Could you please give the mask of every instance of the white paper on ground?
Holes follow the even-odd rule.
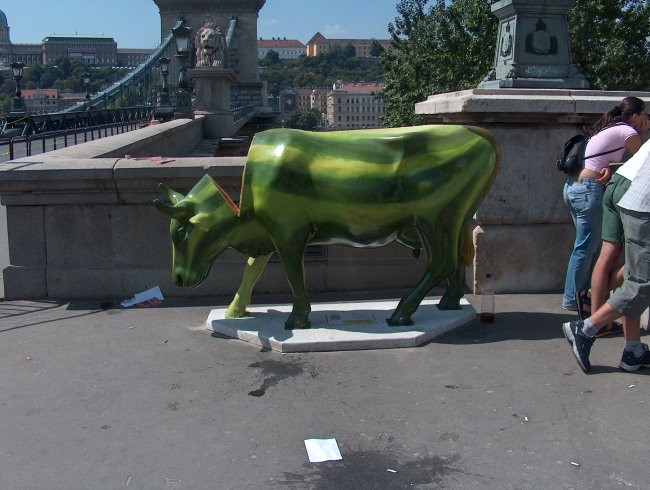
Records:
[[[144,307],[161,302],[164,298],[159,286],[156,286],[143,292],[138,293],[134,295],[131,299],[125,300],[120,303],[122,307],[129,307],[135,305]]]
[[[335,439],[308,439],[304,441],[308,453],[309,461],[313,463],[316,462],[320,462],[336,460],[341,460],[342,458],[337,443]]]

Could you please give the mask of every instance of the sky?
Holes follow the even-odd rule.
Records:
[[[121,48],[154,48],[160,40],[160,18],[158,9],[153,0],[0,0],[0,8],[6,15],[10,31],[10,41],[15,44],[22,43],[39,44],[46,36],[54,34],[104,35],[113,37]],[[261,10],[258,21],[258,36],[267,39],[278,37],[298,40],[305,44],[317,31],[329,38],[365,38],[388,39],[388,23],[395,20],[397,0],[267,0]]]

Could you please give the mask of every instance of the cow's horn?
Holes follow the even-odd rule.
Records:
[[[173,219],[177,219],[179,220],[187,217],[189,213],[189,209],[185,207],[179,207],[171,205],[162,201],[156,198],[153,202],[154,206],[163,214]]]
[[[172,204],[176,204],[186,196],[180,193],[173,190],[161,182],[159,185],[165,197],[170,200]]]

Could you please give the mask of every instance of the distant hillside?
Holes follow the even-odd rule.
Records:
[[[259,62],[265,77],[268,81],[268,90],[270,94],[277,94],[280,90],[296,87],[331,87],[337,80],[358,81],[382,81],[382,71],[379,61],[379,57],[365,58],[355,57],[354,48],[350,45],[344,48],[334,45],[330,52],[313,57],[303,57],[297,60],[285,61],[280,60],[278,54],[271,51]]]

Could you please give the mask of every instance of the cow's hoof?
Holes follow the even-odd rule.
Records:
[[[284,328],[286,330],[308,329],[310,329],[310,323],[308,320],[306,323],[302,324],[291,324],[287,321]]]
[[[411,326],[414,324],[410,317],[402,316],[393,316],[391,317],[386,319],[387,324],[390,326]]]
[[[309,314],[309,310],[305,311],[303,310],[298,313],[294,312],[291,313],[285,322],[285,330],[308,329],[310,328]]]
[[[226,318],[243,318],[251,316],[249,312],[244,308],[234,308],[228,307],[224,314],[225,319]]]
[[[443,297],[439,302],[437,306],[439,310],[456,310],[461,309],[460,302],[459,300],[455,300],[447,299]]]

